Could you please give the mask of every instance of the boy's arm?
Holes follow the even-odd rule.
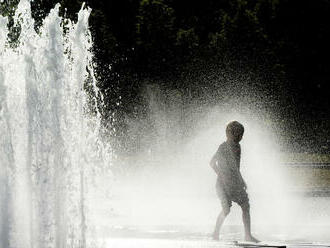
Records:
[[[239,168],[237,168],[237,172],[236,172],[238,177],[238,181],[239,180],[241,185],[242,185],[244,189],[247,189],[247,186],[245,181],[242,176]]]
[[[219,171],[218,160],[218,152],[216,152],[212,158],[210,162],[210,165],[217,175],[219,175]]]
[[[241,174],[240,170],[239,173],[240,180],[242,184],[244,189],[247,189],[247,185]]]
[[[223,163],[222,158],[223,160],[223,155],[221,146],[220,145],[216,152],[213,156],[210,162],[210,165],[217,175],[221,177],[222,176],[221,169],[220,169]]]

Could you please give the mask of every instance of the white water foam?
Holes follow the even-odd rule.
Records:
[[[34,30],[34,21],[31,15],[31,9],[29,0],[21,0],[15,14],[15,23],[21,27],[21,31],[17,47],[13,48],[7,39],[8,30],[6,18],[0,16],[0,160],[0,191],[1,212],[0,237],[1,247],[86,247],[93,228],[92,208],[89,207],[92,202],[94,191],[93,182],[99,174],[105,175],[104,170],[110,164],[111,154],[100,138],[100,115],[97,110],[98,100],[102,98],[97,89],[92,67],[91,36],[88,27],[88,20],[91,10],[83,6],[78,15],[77,23],[67,20],[65,25],[59,14],[59,3],[45,19],[38,33]],[[86,93],[85,87],[91,89],[92,97]]]

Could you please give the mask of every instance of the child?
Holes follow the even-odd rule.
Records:
[[[210,166],[213,168],[217,175],[216,189],[218,197],[220,198],[222,209],[217,219],[215,228],[212,239],[219,240],[219,235],[220,229],[226,217],[229,213],[232,202],[236,202],[242,209],[242,214],[245,231],[245,240],[252,242],[260,242],[252,236],[251,232],[249,199],[246,190],[247,186],[240,172],[240,165],[241,149],[239,143],[243,137],[244,129],[243,125],[236,121],[234,121],[227,124],[226,131],[227,140],[221,144],[210,162]]]

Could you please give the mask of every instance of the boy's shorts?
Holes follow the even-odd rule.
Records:
[[[239,206],[244,207],[249,207],[249,200],[248,195],[245,189],[242,188],[242,189],[236,191],[228,192],[217,182],[216,187],[217,196],[218,196],[221,202],[222,208],[223,209],[229,208],[232,206],[232,202],[236,202]]]

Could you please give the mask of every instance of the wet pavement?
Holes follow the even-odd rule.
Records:
[[[236,248],[240,247],[251,248],[265,247],[282,248],[286,247],[289,248],[321,248],[330,247],[330,243],[306,242],[295,242],[291,241],[273,242],[262,242],[257,244],[253,243],[240,242],[234,241],[223,241],[201,240],[179,240],[157,239],[132,239],[128,238],[124,239],[120,239],[108,239],[106,242],[106,247],[117,248],[222,248],[226,247],[231,248]]]

